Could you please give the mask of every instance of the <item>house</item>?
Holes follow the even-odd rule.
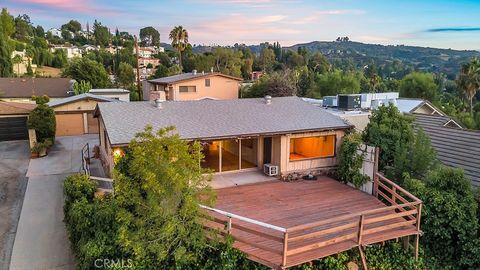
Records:
[[[143,96],[144,100],[154,100],[158,98],[165,100],[189,100],[212,99],[222,100],[231,99],[238,99],[239,91],[239,84],[243,79],[215,72],[207,73],[198,73],[194,70],[193,72],[170,76],[151,80],[143,81],[142,85],[143,89]]]
[[[251,80],[254,81],[259,80],[264,74],[264,72],[262,71],[253,71],[251,74]]]
[[[61,38],[62,36],[62,31],[60,29],[56,28],[52,28],[47,31],[47,32],[52,34],[52,36],[59,37]]]
[[[71,59],[75,57],[82,57],[82,49],[76,46],[67,45],[69,46],[63,45],[55,45],[50,48],[51,53],[52,52],[54,52],[58,50],[63,50],[65,53],[68,59]]]
[[[417,257],[420,232],[421,201],[374,170],[375,166],[369,171],[374,181],[373,190],[366,193],[324,175],[337,166],[337,154],[343,137],[352,127],[340,118],[297,97],[267,97],[250,99],[169,101],[118,103],[99,103],[94,114],[99,120],[100,154],[108,173],[114,168],[114,157],[119,157],[135,135],[148,125],[157,130],[163,127],[174,126],[180,137],[188,141],[198,141],[202,146],[204,158],[198,163],[201,167],[211,169],[215,179],[234,181],[241,184],[218,189],[216,205],[212,207],[199,205],[211,218],[206,219],[204,226],[214,233],[233,235],[233,247],[245,253],[249,259],[273,269],[283,269],[358,247],[363,258],[362,246],[408,236],[415,236],[415,248]],[[299,174],[307,176],[311,174],[320,175],[318,181],[301,181],[294,177]],[[250,182],[248,178],[261,179],[261,182]],[[278,179],[263,175],[262,171],[269,175],[276,175]],[[255,183],[250,186],[241,183]],[[372,157],[373,165],[377,159]]]
[[[99,102],[115,102],[119,100],[106,97],[94,95],[90,93],[85,93],[78,95],[69,97],[59,100],[51,101],[46,104],[55,111],[56,125],[56,136],[60,136],[79,135],[91,133],[98,133],[99,129],[98,120],[93,118],[93,113],[96,107]]]
[[[29,133],[27,125],[27,121],[29,114],[37,105],[28,103],[10,102],[0,101],[0,141],[21,140],[29,139]]]
[[[74,80],[67,78],[0,78],[0,100],[15,102],[36,103],[31,100],[32,96],[40,96],[47,95],[51,101],[68,97],[73,95],[73,88]]]
[[[143,57],[138,59],[138,64],[140,68],[142,68],[147,67],[150,63],[152,66],[153,67],[157,67],[160,63],[160,59],[154,58],[149,58]]]
[[[19,76],[22,76],[28,72],[28,65],[30,64],[31,69],[32,67],[32,72],[35,73],[36,71],[37,66],[36,64],[32,64],[32,58],[27,56],[26,51],[27,50],[20,51],[15,51],[17,50],[13,51],[11,56],[12,60],[16,57],[19,57],[21,61],[17,63],[14,62],[16,61],[12,61],[13,63],[13,72]]]
[[[397,98],[394,103],[396,105],[400,112],[410,114],[420,114],[435,115],[439,115],[444,116],[445,114],[439,109],[434,106],[430,101],[422,99],[412,98]]]
[[[140,58],[152,58],[154,54],[161,53],[159,52],[164,52],[164,48],[162,47],[151,46],[149,47],[139,47],[138,50],[138,54]],[[133,52],[135,54],[136,54],[136,50],[134,47]]]
[[[462,168],[474,187],[480,187],[480,159],[476,158],[480,155],[480,131],[474,130],[464,129],[453,119],[447,116],[435,115],[414,114],[415,118],[415,124],[422,128],[429,137],[431,141],[432,146],[437,153],[437,157],[444,165],[456,168]]]
[[[112,99],[128,102],[130,101],[130,91],[125,89],[115,88],[109,88],[105,89],[92,89],[88,92],[91,94],[98,96],[106,97]]]
[[[87,52],[99,50],[99,47],[93,45],[87,44],[85,46],[84,44],[81,48],[84,53],[89,53]]]

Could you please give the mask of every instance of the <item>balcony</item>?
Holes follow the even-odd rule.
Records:
[[[377,172],[374,183],[374,196],[365,193],[327,177],[320,177],[315,181],[285,182],[275,181],[218,189],[215,208],[203,207],[210,218],[204,222],[207,228],[220,235],[231,234],[235,240],[233,246],[243,252],[252,260],[275,269],[284,269],[358,247],[363,258],[362,246],[411,235],[416,236],[416,256],[418,256],[418,239],[420,232],[421,201]]]

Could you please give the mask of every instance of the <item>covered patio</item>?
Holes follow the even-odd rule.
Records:
[[[419,223],[421,208],[421,201],[389,180],[378,174],[375,183],[375,196],[360,191],[330,178],[321,176],[315,181],[286,182],[274,181],[218,189],[215,208],[204,207],[212,219],[207,222],[207,226],[222,235],[229,234],[235,238],[234,246],[248,255],[251,260],[276,269],[283,269],[354,248],[411,235],[418,236],[420,232]]]

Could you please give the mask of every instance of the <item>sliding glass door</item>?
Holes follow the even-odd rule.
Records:
[[[211,169],[215,172],[224,172],[257,167],[257,139],[230,139],[232,140],[212,141],[208,141],[202,142],[204,158],[201,163],[201,167]]]

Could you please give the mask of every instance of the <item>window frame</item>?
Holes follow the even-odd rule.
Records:
[[[206,78],[205,81],[205,87],[210,87],[211,86],[211,82],[210,78]]]
[[[289,138],[288,161],[289,162],[295,162],[311,160],[318,159],[335,158],[337,155],[337,141],[338,139],[336,134],[329,134],[327,135],[310,136]],[[302,158],[298,159],[291,159],[290,154],[291,149],[292,145],[292,140],[299,139],[310,138],[323,137],[327,137],[329,136],[333,136],[334,138],[333,147],[334,147],[333,151],[333,155],[329,156],[309,157]]]
[[[198,92],[196,90],[196,86],[194,85],[188,85],[184,86],[179,86],[179,93],[194,93]],[[186,87],[187,91],[182,91],[182,87],[184,90]],[[194,91],[190,91],[190,89],[192,89],[193,87]]]

